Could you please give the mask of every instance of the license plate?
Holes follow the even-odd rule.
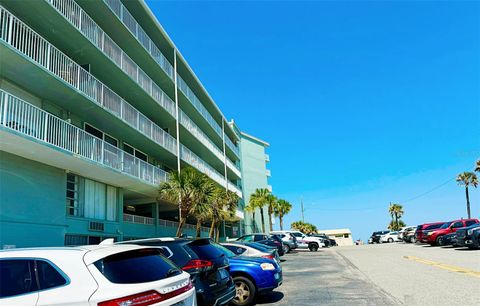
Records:
[[[178,302],[174,304],[171,305],[173,306],[185,306],[185,305],[184,301],[179,301],[181,302]]]
[[[224,269],[220,269],[222,270],[219,270],[220,278],[221,279],[223,280],[224,279],[229,277],[229,273]]]

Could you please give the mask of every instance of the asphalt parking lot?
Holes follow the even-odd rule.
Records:
[[[480,251],[398,243],[395,244],[370,245],[322,249],[317,252],[309,252],[301,251],[283,256],[283,284],[274,292],[259,299],[258,305],[417,305],[476,305],[480,299]]]

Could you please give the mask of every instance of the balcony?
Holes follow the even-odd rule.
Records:
[[[125,7],[120,0],[103,0],[112,11],[121,21],[125,26],[145,49],[158,64],[167,75],[173,80],[174,72],[173,67],[162,53],[145,32],[135,19]]]
[[[111,10],[119,19],[122,23],[145,49],[158,64],[169,76],[173,80],[174,73],[171,64],[167,61],[165,57],[126,8],[120,0],[103,0]],[[178,88],[218,135],[223,139],[223,132],[221,126],[216,122],[208,111],[181,77],[177,73]],[[232,150],[237,157],[239,157],[239,152],[238,147],[234,145],[232,141],[225,134],[226,144]]]
[[[0,89],[0,125],[2,129],[0,135],[2,140],[0,149],[15,154],[60,168],[73,171],[87,177],[94,177],[99,180],[135,191],[143,192],[147,191],[151,194],[156,194],[159,183],[167,180],[168,174],[159,168],[145,162],[97,138],[74,126]]]
[[[267,190],[270,190],[268,191],[273,192],[272,186],[271,185],[267,185]]]
[[[166,132],[97,79],[55,47],[2,7],[0,5],[0,14],[2,22],[0,25],[0,40],[12,47],[25,56],[79,92],[86,98],[98,105],[154,142],[176,156],[176,139]]]
[[[238,166],[235,164],[227,157],[226,159],[227,165],[238,177],[239,178],[241,178],[241,173]]]
[[[243,197],[243,193],[242,192],[237,186],[232,183],[229,183],[228,186],[228,190],[232,191],[233,192],[237,193],[237,195],[241,198]]]
[[[226,181],[224,176],[214,169],[207,163],[200,158],[194,153],[181,143],[180,148],[180,155],[181,159],[194,167],[201,172],[207,175],[222,186],[225,187],[226,185]]]
[[[266,162],[270,162],[270,158],[268,154],[265,154],[265,160]]]
[[[47,0],[56,10],[76,28],[93,44],[100,50],[126,74],[135,82],[154,100],[175,118],[175,104],[145,72],[110,38],[85,12],[75,1],[71,0],[58,1],[56,0]]]
[[[155,225],[155,218],[140,216],[136,215],[126,214],[124,212],[123,217],[123,221],[129,223],[139,224],[150,225]],[[159,226],[166,227],[174,228],[178,228],[178,222],[168,220],[158,219],[159,223]],[[184,229],[195,230],[196,230],[196,226],[188,223],[184,225]],[[208,227],[204,227],[202,226],[200,231],[208,233],[210,229]]]
[[[266,173],[267,177],[270,177],[271,175],[271,170],[270,169],[266,169]]]

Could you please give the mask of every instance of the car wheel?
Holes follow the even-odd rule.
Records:
[[[252,304],[255,297],[256,291],[255,285],[247,278],[241,276],[237,276],[233,278],[235,284],[236,290],[236,297],[232,300],[232,304],[239,306],[244,306]]]
[[[285,254],[290,252],[290,246],[286,244],[284,244],[283,249]]]
[[[441,245],[441,240],[443,239],[442,236],[440,236],[436,238],[435,243],[432,244],[432,246],[435,245]]]
[[[415,243],[415,238],[414,237],[410,237],[410,243]]]
[[[393,239],[392,238],[388,238],[388,242],[391,243],[393,243]]]
[[[310,243],[309,245],[309,249],[310,251],[314,251],[314,252],[318,250],[318,245],[315,243]]]

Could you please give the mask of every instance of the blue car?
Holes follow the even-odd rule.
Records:
[[[265,258],[247,257],[237,256],[232,252],[222,246],[218,245],[224,253],[229,259],[229,268],[230,274],[233,278],[236,288],[236,295],[231,304],[239,306],[251,305],[257,296],[262,293],[269,292],[273,290],[282,284],[282,273],[281,266],[274,260]]]

